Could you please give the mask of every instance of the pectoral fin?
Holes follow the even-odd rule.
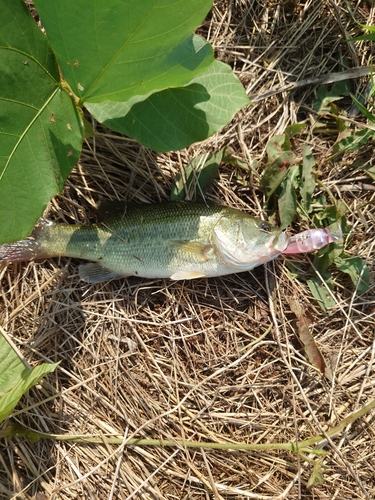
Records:
[[[201,277],[207,277],[207,275],[201,271],[178,271],[170,276],[170,279],[174,280],[193,279]]]
[[[212,245],[196,241],[186,241],[174,240],[169,243],[175,248],[191,254],[196,258],[197,258],[202,262],[206,262],[215,255],[212,255],[214,251]]]
[[[124,275],[120,275],[117,273],[96,263],[86,263],[88,264],[83,264],[79,266],[79,275],[82,280],[88,283],[99,283],[119,278],[125,277]]]

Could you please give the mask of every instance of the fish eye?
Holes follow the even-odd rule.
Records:
[[[270,230],[272,229],[270,224],[266,222],[261,222],[260,227],[261,230],[268,233],[268,232],[272,231]]]

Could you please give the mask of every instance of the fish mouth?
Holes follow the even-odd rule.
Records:
[[[285,231],[284,231],[274,236],[270,244],[270,247],[279,252],[283,252],[288,246],[290,237],[289,237]]]

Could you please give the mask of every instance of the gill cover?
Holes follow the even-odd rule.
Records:
[[[226,264],[233,266],[239,269],[243,268],[249,269],[270,260],[280,254],[280,251],[273,246],[273,242],[278,239],[280,232],[270,228],[270,232],[262,230],[259,226],[259,222],[254,219],[247,218],[242,220],[237,220],[230,218],[222,217],[215,226],[212,236],[212,243]]]

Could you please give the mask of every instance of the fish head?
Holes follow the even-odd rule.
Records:
[[[226,216],[221,218],[216,225],[213,232],[213,244],[219,254],[226,264],[233,266],[239,270],[249,270],[259,265],[267,262],[275,258],[287,248],[289,241],[289,237],[285,231],[272,227],[269,223],[249,216],[245,214],[231,214],[231,216]]]

